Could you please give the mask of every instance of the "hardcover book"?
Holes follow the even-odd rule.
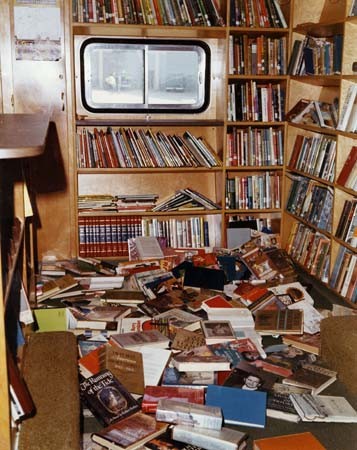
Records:
[[[304,320],[303,311],[298,309],[294,310],[287,309],[279,310],[257,310],[255,316],[255,330],[260,333],[269,334],[302,334],[303,330]]]
[[[191,403],[204,404],[205,396],[204,392],[204,388],[193,388],[181,386],[146,386],[145,388],[141,406],[144,413],[155,413],[156,411],[159,400],[165,398],[169,398],[176,401],[191,402]]]
[[[234,387],[238,387],[244,390],[251,390],[268,391],[272,388],[278,377],[275,375],[262,370],[245,361],[240,361],[236,366],[231,373],[226,379],[223,384],[225,386]]]
[[[235,334],[231,324],[229,320],[202,320],[201,323],[202,330],[205,337],[206,344],[212,344],[230,341],[235,340]]]
[[[168,425],[165,423],[159,422],[152,416],[139,412],[110,425],[102,430],[91,435],[93,441],[107,448],[114,450],[120,449],[131,450],[139,447],[155,437],[158,436],[166,431]]]
[[[90,410],[101,423],[108,425],[121,420],[139,411],[140,407],[138,403],[127,390],[114,376],[109,370],[104,370],[88,378],[80,383],[80,394],[82,399],[86,404]]]
[[[288,384],[309,389],[313,395],[320,393],[337,379],[337,372],[314,364],[305,364],[304,366],[298,369],[290,376],[282,380],[283,384]]]
[[[301,335],[295,335],[283,336],[283,343],[313,354],[318,355],[320,354],[321,341],[321,337],[320,333],[311,334],[305,333]]]
[[[184,425],[176,425],[173,427],[172,434],[173,438],[186,443],[201,447],[207,450],[216,450],[220,449],[229,450],[242,450],[246,448],[247,442],[247,434],[243,432],[223,426],[221,430],[205,429]]]
[[[315,450],[327,450],[318,440],[311,432],[304,432],[302,433],[294,434],[277,436],[273,437],[254,440],[253,446],[253,450],[300,450],[304,449]]]
[[[245,390],[235,387],[212,385],[207,385],[206,404],[208,405],[221,407],[225,424],[243,425],[263,428],[265,427],[266,413],[266,400],[267,396],[266,392],[250,390]]]
[[[166,367],[163,372],[161,384],[163,386],[182,386],[201,387],[205,387],[210,384],[215,384],[217,377],[215,371],[179,371],[173,367]]]
[[[156,412],[156,420],[173,424],[189,425],[194,427],[198,427],[219,430],[222,428],[223,420],[221,409],[219,406],[212,406],[205,404],[200,404],[188,402],[184,402],[168,398],[163,398],[158,401]]]
[[[182,352],[173,356],[171,361],[173,366],[179,371],[222,371],[230,369],[230,363],[225,357],[221,356],[217,356],[209,347],[205,345],[206,346],[197,347],[191,350]]]
[[[139,347],[145,345],[153,347],[167,348],[171,342],[164,334],[157,330],[146,330],[148,331],[135,332],[131,332],[119,334],[113,334],[110,339],[111,342],[121,347],[133,349],[135,350],[135,347]]]

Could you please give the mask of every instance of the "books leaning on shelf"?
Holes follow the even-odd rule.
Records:
[[[335,260],[330,280],[330,287],[350,301],[355,303],[357,299],[357,255],[353,254],[350,250],[343,246],[340,246]]]
[[[222,163],[219,157],[203,138],[194,136],[189,130],[185,131],[182,136],[175,134],[171,135],[160,131],[154,132],[150,129],[121,128],[115,131],[109,127],[106,131],[96,129],[92,132],[85,128],[77,129],[77,155],[79,168],[138,168],[175,167],[220,167]],[[109,206],[117,206],[118,198],[113,201],[105,197],[101,199]],[[107,143],[110,145],[96,145],[99,143]],[[120,201],[121,206],[125,206],[125,202]],[[155,198],[148,199],[155,200]]]
[[[347,243],[352,247],[357,247],[356,231],[357,227],[357,199],[355,198],[351,200],[345,200],[340,219],[338,223],[337,228],[335,234],[336,238],[343,240]]]
[[[300,450],[304,449],[315,450],[327,450],[318,440],[311,432],[303,432],[301,433],[284,435],[254,440],[253,446],[253,450]]]
[[[348,88],[344,101],[342,105],[337,126],[337,130],[349,132],[355,132],[357,127],[357,104],[356,100],[357,92],[357,83],[351,83]]]
[[[163,211],[188,210],[202,209],[213,210],[220,209],[219,205],[215,203],[206,197],[202,194],[196,191],[188,188],[178,190],[175,194],[170,196],[166,199],[158,203],[153,209],[153,211]]]
[[[220,448],[227,450],[245,450],[247,443],[247,434],[241,431],[235,430],[224,426],[219,430],[200,428],[200,427],[185,425],[175,425],[172,430],[172,435],[174,439],[191,445],[201,447],[207,450],[216,450]]]
[[[330,396],[312,395],[308,393],[304,394],[295,394],[290,394],[290,398],[294,406],[302,421],[307,422],[330,422],[353,423],[357,423],[357,413],[345,397],[339,396]]]
[[[357,168],[356,164],[357,158],[357,146],[353,146],[350,151],[344,164],[337,178],[336,182],[340,185],[356,191],[357,189]]]

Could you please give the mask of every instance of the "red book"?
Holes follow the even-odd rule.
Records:
[[[357,160],[357,146],[353,146],[355,147],[352,147],[350,152],[345,162],[337,179],[337,183],[340,185],[344,186],[347,181],[350,174],[354,168],[355,164]]]
[[[203,387],[195,387],[195,388],[176,386],[145,386],[144,394],[141,406],[144,413],[155,413],[159,399],[168,398],[175,400],[199,404],[204,404],[205,393]]]
[[[290,160],[288,166],[289,169],[294,169],[296,166],[297,161],[300,154],[301,148],[304,138],[304,136],[299,134],[296,137],[293,149],[291,155]]]

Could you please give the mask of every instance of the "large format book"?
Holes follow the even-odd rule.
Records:
[[[312,391],[310,392],[315,395],[319,393],[325,389],[337,379],[337,372],[314,364],[304,364],[304,366],[298,369],[290,376],[282,380],[284,384],[286,384],[306,388]]]
[[[184,425],[176,425],[173,427],[172,434],[173,438],[177,440],[194,446],[198,446],[208,450],[216,450],[220,449],[229,450],[242,450],[246,448],[247,443],[246,441],[248,437],[246,433],[223,426],[220,431],[211,429],[210,430]]]
[[[111,336],[111,342],[121,347],[132,349],[136,349],[138,347],[146,345],[152,347],[168,348],[170,341],[164,334],[157,330],[146,330],[138,332],[132,332],[115,334]]]
[[[168,425],[166,423],[158,422],[153,416],[138,412],[111,425],[98,432],[93,433],[91,437],[93,441],[111,450],[123,449],[128,450],[136,449],[150,440],[166,431]]]
[[[266,392],[249,390],[231,387],[215,385],[207,385],[206,404],[208,405],[221,407],[225,424],[244,425],[262,428],[265,428],[266,412],[266,404],[267,396]]]
[[[312,395],[308,393],[300,394],[290,393],[290,398],[297,412],[303,421],[308,422],[332,422],[353,423],[357,423],[357,413],[345,397],[339,396],[328,396]]]
[[[221,409],[219,406],[212,406],[205,404],[200,404],[189,402],[185,402],[168,398],[163,398],[159,400],[156,411],[156,420],[173,424],[177,424],[188,425],[211,429],[220,430],[223,423],[223,419]]]
[[[201,346],[188,351],[184,351],[180,353],[173,356],[171,361],[173,366],[179,371],[225,371],[230,369],[230,362],[223,356],[219,356],[214,353],[208,346]]]
[[[273,437],[254,440],[253,446],[253,450],[300,450],[304,449],[313,450],[327,450],[318,440],[311,432],[304,432],[302,433],[294,434],[277,436]]]
[[[279,310],[257,310],[255,317],[255,330],[261,333],[268,334],[302,334],[304,321],[303,311],[298,309],[294,310],[288,309]]]
[[[160,399],[165,398],[169,398],[177,401],[192,402],[190,403],[204,404],[205,397],[204,388],[193,388],[181,386],[146,386],[145,389],[141,405],[143,413],[156,413],[157,405]]]
[[[99,421],[105,425],[108,425],[121,420],[139,411],[140,407],[138,403],[125,387],[114,376],[109,370],[104,370],[84,380],[80,384],[80,394],[82,399],[86,404],[90,410]]]

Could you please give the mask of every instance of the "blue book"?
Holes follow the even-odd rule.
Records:
[[[247,390],[239,388],[214,385],[207,385],[206,404],[212,406],[217,406],[221,407],[225,424],[243,425],[264,428],[266,420],[266,406],[267,396],[266,392],[253,390]]]

